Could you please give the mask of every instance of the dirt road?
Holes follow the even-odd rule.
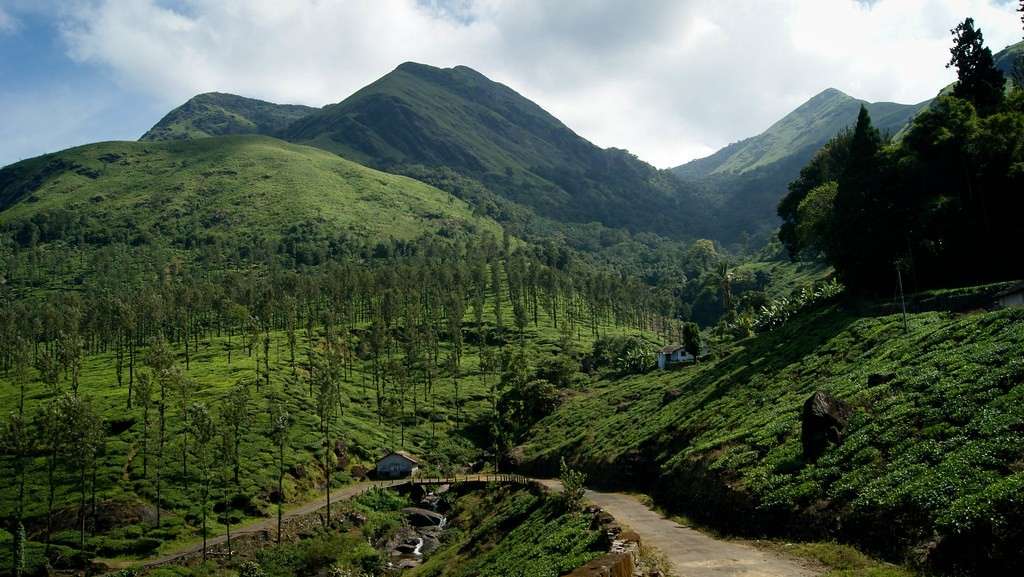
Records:
[[[609,493],[587,490],[585,496],[586,500],[611,514],[619,523],[640,535],[641,542],[653,547],[665,555],[671,564],[674,577],[810,577],[818,573],[795,562],[745,544],[718,539],[696,530],[682,526],[650,509],[634,496],[617,493]],[[561,491],[560,482],[552,480],[541,480],[541,484],[555,491]]]
[[[795,562],[745,544],[717,539],[694,529],[683,527],[653,511],[634,496],[586,490],[586,500],[608,512],[623,526],[636,532],[643,543],[653,547],[665,555],[671,564],[674,577],[812,577],[818,573]],[[137,564],[147,567],[165,564],[201,551],[202,542],[185,546],[170,553],[143,561],[99,560],[114,569]],[[332,491],[332,502],[345,500],[357,495],[374,486],[388,486],[408,482],[401,480],[387,483],[373,482],[359,483]],[[232,537],[264,531],[272,532],[277,526],[274,517],[243,525],[232,531]],[[285,520],[319,511],[324,505],[324,499],[320,498],[289,510],[284,515]],[[459,481],[505,481],[509,479],[488,475],[460,477]],[[560,481],[536,479],[537,483],[554,492],[561,492]],[[226,539],[223,535],[207,539],[210,547],[223,543]]]
[[[95,561],[113,569],[137,566],[150,567],[167,564],[202,551],[203,543],[199,541],[160,555],[139,561],[120,559],[96,559]],[[331,504],[349,499],[373,487],[390,486],[407,482],[404,480],[389,482],[361,482],[333,490],[331,494]],[[268,518],[250,522],[232,528],[232,538],[266,531],[271,532],[276,531],[277,523],[276,515]],[[325,497],[321,497],[285,511],[282,516],[284,521],[312,513],[325,507]],[[207,547],[212,548],[227,541],[225,534],[207,538]]]

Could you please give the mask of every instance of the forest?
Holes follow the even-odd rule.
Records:
[[[1021,260],[1015,254],[1024,230],[1020,216],[1024,207],[1024,93],[1020,78],[1008,79],[994,66],[992,54],[970,17],[953,29],[954,41],[949,65],[957,70],[958,80],[950,94],[942,95],[916,117],[900,140],[888,140],[873,127],[869,113],[863,106],[855,126],[838,134],[803,168],[777,209],[783,223],[778,235],[792,258],[822,256],[833,266],[840,280],[850,289],[870,294],[893,295],[899,282],[909,291],[1014,279],[1021,273]]]

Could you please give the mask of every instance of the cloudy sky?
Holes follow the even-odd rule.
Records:
[[[831,86],[863,99],[915,102],[927,99],[955,76],[943,66],[948,58],[949,29],[966,16],[974,17],[994,51],[1021,39],[1021,23],[1010,0],[509,0],[0,0],[0,165],[90,141],[136,138],[171,108],[202,91],[225,91],[277,102],[319,106],[338,101],[409,59],[438,66],[468,65],[539,103],[577,132],[599,145],[626,148],[659,167],[673,166],[760,131],[816,93]]]

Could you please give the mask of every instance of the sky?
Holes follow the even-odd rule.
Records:
[[[199,92],[222,91],[277,102],[320,106],[337,102],[408,60],[444,67],[465,64],[529,97],[584,137],[601,146],[624,148],[660,168],[675,166],[762,131],[813,95],[831,86],[863,100],[913,103],[928,99],[956,77],[947,67],[951,27],[972,15],[993,52],[1022,39],[1016,0],[535,0],[0,0],[0,166],[44,153],[95,141],[136,139],[167,112]]]

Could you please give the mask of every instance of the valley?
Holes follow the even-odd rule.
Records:
[[[325,107],[270,102],[224,92],[200,92],[166,114],[136,141],[99,141],[0,166],[0,555],[0,573],[14,576],[219,577],[727,577],[906,577],[1014,574],[1024,568],[1024,273],[1019,254],[1024,177],[1024,42],[992,54],[971,17],[953,28],[950,67],[959,80],[919,103],[869,102],[827,87],[756,135],[671,169],[659,169],[626,150],[595,145],[522,93],[467,66],[440,67],[408,61]]]

